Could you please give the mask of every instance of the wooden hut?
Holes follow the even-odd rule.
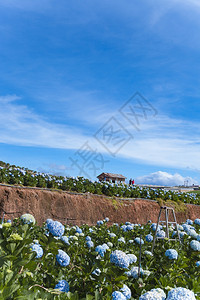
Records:
[[[101,181],[106,181],[114,183],[119,182],[117,183],[125,182],[126,177],[120,174],[106,173],[102,173],[98,176],[96,177],[100,180],[99,181],[103,182]]]

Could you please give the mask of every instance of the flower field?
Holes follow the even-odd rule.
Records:
[[[122,224],[111,224],[108,218],[98,221],[95,226],[82,225],[81,227],[64,225],[59,222],[48,219],[41,227],[36,224],[33,215],[26,214],[12,222],[4,219],[0,228],[0,299],[103,299],[123,300],[127,299],[148,300],[154,299],[163,300],[189,300],[200,299],[200,219],[193,220],[187,220],[184,224],[178,225],[181,241],[170,241],[166,238],[157,240],[153,253],[151,252],[153,239],[156,227],[151,221],[144,225],[128,223]],[[165,237],[165,227],[159,224],[158,237]],[[177,233],[171,224],[170,231],[170,237],[177,237]]]
[[[154,200],[161,199],[165,201],[169,200],[177,202],[196,204],[200,205],[200,193],[183,193],[177,192],[167,191],[160,189],[148,188],[144,188],[136,186],[131,186],[124,184],[115,184],[107,182],[99,183],[101,182],[93,181],[80,177],[72,178],[74,177],[58,176],[52,175],[29,170],[25,168],[15,167],[17,166],[7,164],[3,162],[0,162],[0,183],[33,187],[44,188],[57,189],[81,193],[91,193],[95,194],[102,195],[127,198],[141,198],[150,199]]]

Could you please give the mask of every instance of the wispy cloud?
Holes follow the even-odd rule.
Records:
[[[127,123],[117,115],[116,116],[121,123],[124,121],[123,125],[135,138],[130,141],[119,151],[117,155],[128,159],[141,161],[152,165],[174,167],[182,169],[196,169],[197,162],[200,161],[200,145],[199,141],[200,131],[200,124],[197,122],[187,121],[174,119],[164,115],[159,115],[157,118],[145,121],[141,125],[141,131],[137,132]],[[0,127],[1,131],[0,142],[9,144],[27,146],[36,146],[65,149],[79,149],[88,140],[92,149],[97,149],[102,153],[109,155],[108,151],[93,137],[96,131],[91,128],[87,131],[82,131],[79,127],[74,124],[68,125],[63,125],[44,120],[41,116],[37,114],[25,105],[21,105],[19,97],[15,96],[0,97],[1,110],[0,111]],[[105,117],[102,117],[102,124],[103,126]]]

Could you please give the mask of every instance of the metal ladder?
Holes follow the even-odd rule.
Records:
[[[157,234],[159,223],[166,223],[166,238],[168,238],[169,241],[176,241],[177,239],[175,238],[169,239],[169,224],[175,224],[177,232],[179,242],[181,243],[179,232],[176,219],[175,213],[173,208],[165,206],[161,206],[163,207],[160,207],[160,210],[158,218],[157,224],[153,241],[152,250],[151,249],[152,254],[155,246],[155,243],[157,239],[164,239],[165,237],[157,237]],[[174,220],[173,222],[169,222],[169,213],[171,210]],[[165,220],[163,221],[160,220],[162,212],[166,213],[165,214]]]

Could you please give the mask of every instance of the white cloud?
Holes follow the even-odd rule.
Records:
[[[196,184],[197,184],[196,180],[190,177],[184,177],[177,173],[176,174],[172,174],[165,172],[160,171],[152,173],[151,174],[139,177],[135,179],[136,184],[147,184],[156,185],[173,186],[184,185],[184,181],[187,180],[189,185]]]
[[[134,138],[127,143],[117,154],[118,157],[126,158],[130,161],[140,161],[146,164],[165,167],[174,167],[180,169],[185,169],[197,171],[196,168],[197,164],[200,160],[200,145],[199,141],[200,131],[200,126],[199,122],[195,122],[179,120],[160,115],[154,119],[144,120],[141,126],[141,130],[139,133],[125,121],[122,116],[114,114],[113,115],[121,122],[126,129],[133,134]],[[0,97],[0,128],[1,132],[0,139],[0,143],[25,146],[33,146],[66,149],[79,149],[87,140],[92,149],[96,149],[104,155],[110,155],[106,149],[93,137],[97,129],[102,127],[105,121],[105,116],[96,112],[98,121],[95,125],[95,111],[88,125],[88,129],[84,131],[80,124],[76,124],[73,119],[71,125],[68,119],[63,125],[50,120],[46,120],[41,116],[37,114],[26,105],[20,105],[20,99],[16,96],[8,96],[6,97]],[[103,121],[99,126],[99,120]],[[112,150],[110,146],[107,147]]]

